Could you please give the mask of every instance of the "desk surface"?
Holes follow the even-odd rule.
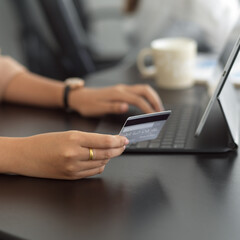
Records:
[[[238,152],[220,155],[189,155],[159,154],[123,155],[110,161],[103,174],[92,178],[75,181],[50,180],[15,176],[0,175],[0,230],[22,238],[38,240],[47,239],[67,240],[76,239],[122,239],[137,240],[156,239],[171,240],[175,239],[192,240],[214,240],[239,239],[240,231],[240,164],[238,160]],[[66,115],[63,111],[38,109],[11,105],[2,105],[0,109],[0,134],[6,136],[25,136],[42,132],[57,131],[72,129],[94,131],[99,119],[85,119],[75,114]],[[120,80],[121,75],[114,73]],[[99,79],[105,75],[98,74]],[[96,76],[89,80],[90,84]]]

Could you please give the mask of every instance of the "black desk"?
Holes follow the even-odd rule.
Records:
[[[154,239],[173,240],[177,239],[190,240],[224,240],[229,239],[238,240],[240,235],[240,164],[238,160],[238,153],[219,155],[123,155],[112,160],[107,166],[103,174],[96,177],[77,181],[50,180],[15,176],[0,175],[0,230],[17,236],[21,238],[41,240],[45,239],[68,240],[82,239],[141,240]],[[24,136],[43,132],[76,129],[90,131],[94,131],[99,119],[84,119],[76,114],[67,115],[63,111],[38,109],[3,104],[0,108],[0,134],[10,136]],[[100,74],[91,78],[87,84],[92,84],[93,79],[99,76],[99,80],[105,76]],[[124,72],[117,74],[115,79],[121,79]],[[105,79],[111,82],[111,74],[107,73],[109,77]]]

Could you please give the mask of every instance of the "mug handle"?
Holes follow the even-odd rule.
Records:
[[[156,74],[156,67],[154,65],[150,66],[146,66],[144,62],[145,58],[148,56],[152,57],[153,59],[152,49],[150,48],[144,48],[146,49],[142,49],[139,54],[137,60],[137,65],[139,70],[143,77],[147,78],[151,78],[155,76]]]

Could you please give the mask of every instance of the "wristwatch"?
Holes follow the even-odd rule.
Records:
[[[68,78],[64,81],[65,83],[65,85],[63,97],[64,109],[68,112],[72,110],[69,107],[69,95],[70,91],[71,91],[84,87],[84,81],[82,79],[78,78]]]

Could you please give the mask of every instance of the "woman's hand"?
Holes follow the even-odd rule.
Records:
[[[118,156],[123,152],[128,141],[125,137],[119,136],[105,135],[81,132],[77,131],[67,131],[69,132],[52,133],[37,135],[31,137],[21,138],[11,138],[5,139],[5,143],[1,138],[0,145],[6,149],[4,149],[5,163],[5,169],[1,169],[2,172],[5,172],[29,176],[48,178],[65,179],[80,179],[102,173],[106,165],[111,158]],[[89,148],[93,148],[93,158],[91,161]],[[8,151],[8,157],[6,154]]]
[[[82,88],[72,91],[69,98],[69,104],[71,108],[77,111],[84,116],[99,116],[112,113],[119,114],[123,113],[128,111],[129,104],[136,106],[140,109],[145,113],[150,113],[158,111],[162,111],[164,109],[161,100],[156,92],[148,85],[144,85],[140,84],[131,86],[127,85],[120,84],[115,86],[102,88],[98,89],[86,88]]]

